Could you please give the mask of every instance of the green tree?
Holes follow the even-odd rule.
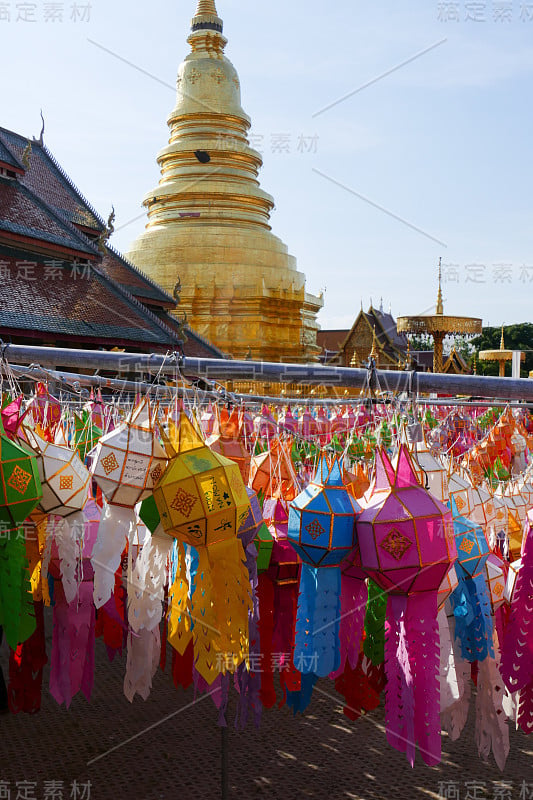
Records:
[[[525,352],[525,362],[522,363],[521,376],[528,377],[530,371],[533,371],[533,323],[522,323],[504,327],[505,348],[509,350],[520,350]],[[501,333],[501,328],[489,327],[484,327],[481,335],[473,339],[471,343],[475,351],[478,374],[497,376],[499,368],[497,362],[489,362],[479,361],[479,352],[483,350],[496,350],[500,349]],[[506,364],[506,375],[511,377],[512,371],[511,361]]]

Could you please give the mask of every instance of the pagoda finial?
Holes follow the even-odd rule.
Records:
[[[501,330],[501,334],[500,349],[501,351],[505,350],[504,331],[504,324],[502,324]]]
[[[443,316],[443,308],[442,285],[442,258],[439,258],[438,288],[438,293],[436,309],[436,314]]]
[[[203,30],[214,30],[222,33],[223,27],[222,21],[218,15],[214,0],[198,0],[196,11],[191,23],[192,31]]]

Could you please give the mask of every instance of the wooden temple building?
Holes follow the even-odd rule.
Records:
[[[377,310],[372,304],[366,313],[362,307],[351,329],[321,330],[318,334],[317,341],[322,350],[320,359],[323,363],[342,366],[362,367],[366,366],[370,357],[375,359],[378,368],[388,370],[416,369],[420,371],[432,371],[434,350],[412,350],[407,335],[398,331],[397,323],[391,312],[385,313],[382,306]],[[466,374],[470,372],[469,367],[459,352],[452,348],[444,363],[443,372],[450,374]]]
[[[83,196],[47,148],[42,139],[30,141],[21,135],[0,127],[0,339],[13,343],[96,349],[119,349],[147,352],[164,352],[182,347],[186,355],[215,358],[224,357],[222,352],[171,315],[178,302],[107,243],[113,224],[107,224]]]

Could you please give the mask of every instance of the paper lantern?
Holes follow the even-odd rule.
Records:
[[[147,398],[136,405],[128,417],[110,432],[101,438],[93,453],[91,471],[106,500],[102,515],[102,520],[92,558],[95,573],[94,590],[94,602],[98,609],[110,599],[115,586],[114,575],[120,564],[122,553],[128,541],[131,545],[137,528],[137,517],[134,510],[136,505],[150,495],[166,467],[167,455],[159,440],[155,418]]]
[[[413,454],[413,460],[416,472],[420,483],[427,488],[429,492],[441,502],[446,503],[449,498],[449,492],[446,471],[443,465],[431,452],[424,436],[423,440],[416,443],[415,450]]]
[[[298,423],[297,419],[293,416],[292,411],[289,406],[284,413],[280,416],[278,424],[279,430],[291,434],[297,433],[298,429]]]
[[[250,485],[257,493],[261,493],[266,498],[283,498],[290,502],[297,494],[295,486],[296,475],[291,453],[292,442],[288,441],[282,443],[279,438],[275,438],[271,443],[268,451],[252,457],[250,475]]]
[[[453,498],[451,503],[453,518],[453,524],[457,557],[456,567],[459,575],[472,578],[482,574],[490,551],[488,543],[482,528],[478,525],[460,514]]]
[[[272,555],[274,539],[266,523],[263,521],[257,532],[255,539],[255,544],[257,552],[257,566],[258,574],[265,572],[269,568]]]
[[[176,454],[171,460],[168,467],[154,490],[154,496],[164,530],[169,534],[192,546],[206,546],[234,538],[240,526],[246,519],[250,506],[248,497],[238,465],[224,456],[209,449],[183,414],[179,428],[182,438],[184,431],[191,436],[191,440],[181,444],[177,441]]]
[[[438,627],[437,623],[438,591],[456,556],[449,510],[420,485],[407,447],[401,444],[395,471],[384,449],[376,452],[376,473],[372,487],[362,502],[362,511],[357,521],[357,532],[363,570],[383,589],[389,593],[387,608],[388,629],[385,664],[388,683],[385,711],[388,742],[397,749],[405,752],[410,763],[414,764],[417,741],[425,763],[432,765],[439,763],[441,755],[440,726],[440,697],[437,678],[440,668]]]
[[[261,414],[256,417],[254,421],[254,430],[257,437],[261,439],[271,440],[277,435],[278,431],[277,423],[268,407],[265,404],[262,409]]]
[[[0,423],[0,524],[4,530],[14,528],[22,524],[37,507],[42,497],[42,490],[37,461],[34,454],[24,445],[11,440],[6,436]]]
[[[340,628],[341,562],[352,552],[356,542],[355,521],[359,508],[354,498],[344,487],[339,462],[335,459],[330,467],[325,456],[322,456],[315,476],[310,484],[290,505],[288,534],[290,543],[303,560],[296,632],[294,663],[301,662],[300,671],[304,674],[327,675],[340,667],[340,647],[339,632]]]
[[[182,412],[178,427],[170,425],[171,460],[154,491],[154,497],[164,531],[179,540],[181,550],[183,542],[193,546],[198,556],[190,605],[195,622],[192,632],[196,669],[210,686],[221,672],[235,672],[249,655],[249,615],[252,611],[252,592],[243,545],[236,533],[249,515],[250,502],[238,465],[208,448],[191,421]],[[187,585],[187,575],[182,571],[180,584]],[[182,624],[190,625],[186,615],[182,615]]]
[[[522,559],[515,560],[509,566],[505,588],[504,595],[504,599],[507,604],[511,605],[512,603],[516,586],[518,575],[522,565]]]
[[[446,575],[438,591],[438,610],[443,609],[447,601],[458,585],[458,580],[455,566],[452,566]]]
[[[494,553],[490,553],[485,563],[486,576],[492,608],[495,612],[499,607],[503,605],[505,599],[504,596],[506,584],[505,566],[503,560]]]
[[[80,459],[78,452],[65,446],[44,440],[37,433],[27,430],[27,434],[32,448],[36,454],[40,480],[42,485],[43,496],[40,502],[40,509],[47,514],[54,514],[65,517],[82,510],[87,501],[91,475],[87,468]]]
[[[386,591],[401,594],[437,591],[455,558],[455,547],[453,541],[453,530],[449,510],[419,484],[413,463],[406,447],[401,445],[397,472],[393,467],[386,453],[382,450],[377,452],[376,475],[373,485],[362,502],[362,512],[357,522],[359,544],[363,568],[369,577]]]
[[[290,505],[288,537],[292,545],[304,562],[312,566],[338,566],[352,552],[355,542],[355,516],[360,510],[356,501],[344,486],[338,461],[334,459],[333,466],[329,467],[325,456],[322,456],[315,478],[309,485]]]
[[[472,513],[474,509],[474,502],[471,484],[456,471],[451,471],[448,476],[448,487],[450,496],[455,502],[459,514],[465,517],[469,517]]]
[[[242,422],[242,414],[235,408],[225,421],[220,420],[216,420],[213,434],[207,439],[206,444],[211,450],[224,456],[237,464],[240,470],[244,483],[248,484],[250,473],[251,456],[246,447],[244,440],[244,436]]]
[[[155,428],[155,420],[151,412],[149,401],[145,399],[132,412],[128,419],[100,439],[96,448],[91,469],[95,480],[109,503],[113,505],[131,509],[151,493],[165,470],[167,462],[167,455],[159,440]]]

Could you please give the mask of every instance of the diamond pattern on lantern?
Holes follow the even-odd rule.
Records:
[[[197,498],[193,495],[180,488],[177,492],[170,506],[188,519],[196,502]]]
[[[73,488],[73,475],[64,476],[66,475],[60,476],[60,481],[59,486],[60,490],[69,490]]]
[[[108,475],[119,467],[119,464],[114,453],[113,452],[101,459],[101,463],[106,475]]]
[[[32,478],[32,475],[16,465],[13,471],[7,482],[10,487],[21,494],[25,493]]]
[[[459,511],[460,513],[464,509],[466,504],[464,500],[459,496],[457,496],[456,499],[456,504]]]
[[[325,529],[322,526],[317,519],[313,519],[311,523],[308,524],[305,528],[306,530],[314,540],[317,540],[321,535],[325,533]]]
[[[459,548],[461,550],[468,554],[470,554],[474,546],[474,542],[466,538],[464,538]]]
[[[380,546],[396,560],[400,561],[410,548],[413,542],[399,531],[394,529],[381,541]]]
[[[493,591],[496,596],[499,597],[503,594],[504,590],[504,588],[502,584],[501,583],[497,583],[494,587]]]

